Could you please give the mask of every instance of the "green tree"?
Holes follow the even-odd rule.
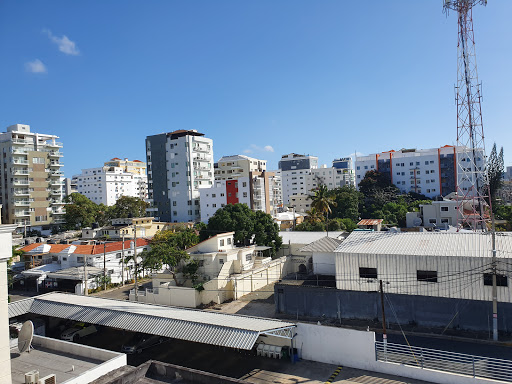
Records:
[[[490,201],[492,205],[493,212],[496,213],[497,204],[496,197],[498,192],[503,186],[504,167],[503,150],[502,146],[498,155],[497,150],[496,143],[494,143],[493,147],[486,166],[487,179],[490,196]]]
[[[271,247],[273,257],[282,245],[282,239],[279,235],[279,230],[277,225],[273,220],[271,216],[261,211],[254,212],[245,204],[236,203],[238,204],[229,204],[218,210],[209,220],[206,229],[201,230],[200,237],[203,240],[220,233],[230,232],[234,232],[234,243],[238,246],[244,246],[252,244]]]
[[[320,184],[317,188],[313,190],[313,194],[308,197],[312,200],[311,207],[315,209],[322,214],[326,215],[326,222],[328,222],[329,215],[332,211],[331,207],[337,205],[326,185]]]
[[[354,221],[358,220],[360,216],[359,207],[363,200],[363,196],[355,187],[351,186],[342,186],[344,187],[339,187],[332,190],[332,194],[336,205],[332,209],[332,217],[339,218],[349,218]]]
[[[342,224],[342,229],[347,231],[350,232],[357,228],[357,224],[350,218],[345,218],[341,219],[343,226]]]
[[[113,219],[117,218],[138,217],[146,217],[146,208],[150,205],[141,199],[136,197],[125,196],[121,196],[111,208],[110,211],[110,218]]]
[[[67,196],[65,200],[67,204],[66,209],[65,217],[67,229],[73,229],[89,227],[95,222],[98,211],[98,206],[93,202],[83,195],[78,193],[72,193],[71,195]]]

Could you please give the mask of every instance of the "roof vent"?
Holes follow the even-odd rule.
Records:
[[[39,380],[39,371],[35,370],[33,370],[26,373],[25,374],[25,384],[38,384]]]
[[[56,384],[56,376],[55,374],[51,374],[51,375],[46,376],[40,379],[39,378],[38,384]]]

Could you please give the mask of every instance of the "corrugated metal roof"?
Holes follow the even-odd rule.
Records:
[[[195,342],[242,349],[251,349],[261,333],[286,327],[292,327],[296,324],[276,320],[218,313],[196,310],[145,304],[133,302],[59,293],[52,293],[33,298],[33,302],[27,312],[61,318],[69,319],[134,331],[141,331],[152,334]]]
[[[33,303],[34,299],[35,298],[28,298],[22,300],[16,301],[8,304],[8,312],[9,318],[10,318],[22,315],[28,313]]]
[[[394,232],[361,232],[353,231],[334,252],[339,253],[383,254],[390,255],[401,254],[423,256],[457,256],[480,257],[490,257],[492,249],[491,233],[465,232]],[[512,233],[496,233],[496,241],[497,257],[506,258],[512,258]]]
[[[280,231],[279,234],[283,240],[283,244],[288,244],[289,242],[292,244],[302,244],[306,245],[318,240],[326,236],[326,232],[302,231]],[[338,238],[342,236],[345,232],[337,231],[329,232],[329,237]]]
[[[326,236],[322,238],[311,243],[306,246],[298,250],[301,252],[327,252],[325,253],[333,252],[342,242],[342,240]]]
[[[357,223],[358,227],[360,225],[377,225],[382,223],[383,221],[383,219],[362,219]]]

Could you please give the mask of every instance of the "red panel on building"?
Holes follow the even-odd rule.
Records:
[[[238,184],[236,180],[228,180],[227,179],[226,184],[227,204],[235,204],[239,202],[237,195],[238,191]]]

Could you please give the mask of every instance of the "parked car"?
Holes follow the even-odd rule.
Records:
[[[145,349],[154,346],[163,342],[165,338],[157,335],[150,335],[141,333],[137,333],[130,341],[128,344],[122,346],[122,352],[128,354],[141,353]]]
[[[61,337],[62,340],[71,341],[77,341],[81,338],[86,336],[97,332],[97,328],[93,325],[87,325],[83,323],[75,323],[72,327],[67,329],[62,332]]]

